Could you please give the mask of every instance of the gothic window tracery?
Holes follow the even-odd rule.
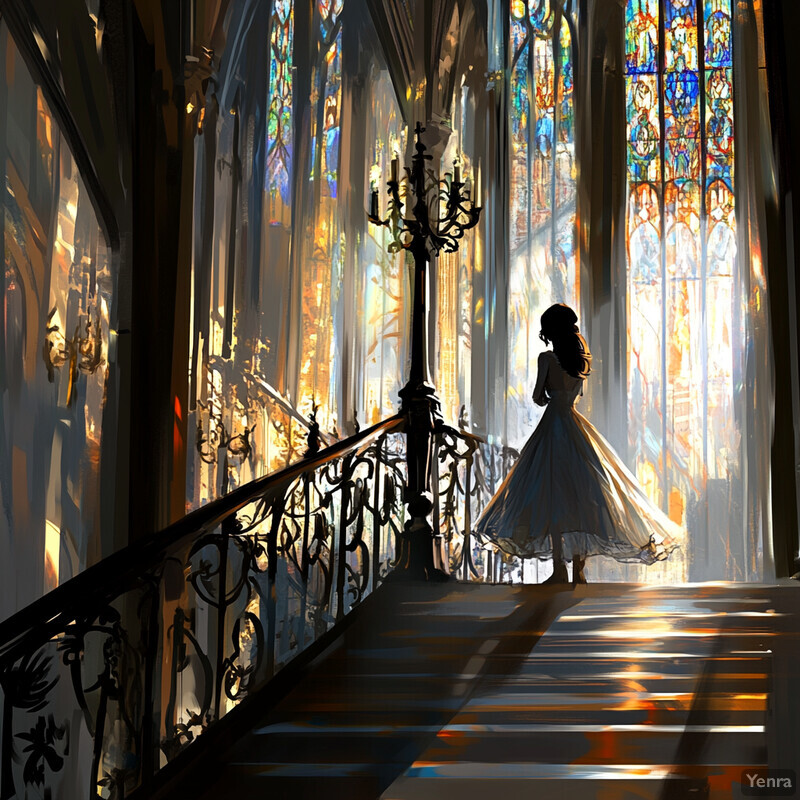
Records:
[[[628,322],[628,410],[631,459],[637,475],[652,497],[699,542],[715,534],[724,549],[727,528],[736,528],[733,519],[716,519],[717,535],[709,530],[708,514],[717,494],[717,505],[733,516],[741,478],[739,433],[734,419],[742,388],[736,386],[744,345],[744,332],[738,311],[734,153],[731,0],[628,0],[626,12],[626,81],[628,124],[627,286]]]

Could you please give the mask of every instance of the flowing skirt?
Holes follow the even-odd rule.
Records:
[[[550,402],[537,428],[523,447],[519,459],[480,517],[475,527],[477,539],[514,556],[547,558],[553,555],[552,537],[562,536],[564,558],[604,555],[623,561],[649,564],[666,559],[682,536],[682,530],[650,501],[635,478],[600,433],[569,404]]]

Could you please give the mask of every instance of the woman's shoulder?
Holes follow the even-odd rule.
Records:
[[[552,365],[557,367],[561,366],[559,361],[554,351],[552,350],[544,350],[539,355],[538,364],[540,369],[548,369]]]

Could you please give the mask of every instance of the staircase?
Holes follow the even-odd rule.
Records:
[[[213,763],[195,786],[186,778],[166,796],[217,798],[381,798],[385,800],[484,799],[501,793],[504,798],[728,798],[740,796],[743,770],[800,768],[800,731],[796,700],[800,677],[800,587],[792,582],[771,586],[733,584],[668,587],[597,585],[560,590],[554,587],[501,585],[385,586],[366,603],[358,619],[306,670],[299,682]]]

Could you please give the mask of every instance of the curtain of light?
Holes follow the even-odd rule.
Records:
[[[371,425],[397,412],[399,405],[399,391],[405,383],[408,321],[407,317],[409,284],[405,252],[389,253],[390,235],[387,227],[369,225],[359,246],[356,305],[357,340],[361,345],[352,368],[356,375],[357,418]],[[373,185],[379,189],[380,200],[379,209],[383,218],[387,217],[385,186],[394,156],[401,158],[407,149],[407,128],[401,116],[388,71],[374,61],[368,77],[370,110],[363,109],[359,116],[365,129],[368,158],[362,189],[366,198]]]
[[[240,0],[226,18],[228,43],[216,78],[208,87],[195,141],[195,226],[192,281],[190,424],[197,432],[189,465],[188,505],[198,506],[240,484],[283,467],[304,455],[311,421],[320,423],[323,446],[355,431],[360,424],[394,414],[405,365],[403,341],[406,280],[400,259],[387,253],[383,232],[368,229],[365,210],[370,167],[385,158],[403,130],[391,82],[374,42],[369,15],[360,0],[320,0],[311,6],[283,0],[269,4]]]
[[[472,406],[473,355],[472,346],[472,318],[477,310],[474,295],[474,279],[483,272],[482,240],[480,227],[466,232],[456,253],[441,253],[437,260],[437,271],[436,384],[444,418],[452,424],[460,420],[466,425]],[[454,92],[451,117],[454,132],[449,140],[441,161],[441,172],[451,171],[454,163],[459,162],[465,190],[473,194],[478,181],[477,153],[474,132],[476,128],[474,93],[462,74],[461,84]]]

